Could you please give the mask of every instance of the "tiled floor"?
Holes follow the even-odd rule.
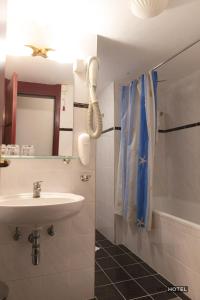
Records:
[[[100,232],[96,231],[96,246],[100,248],[96,253],[95,291],[96,299],[101,300],[130,300],[134,299],[143,300],[153,300],[186,299],[190,299],[183,294],[176,294],[167,292],[167,286],[171,286],[173,285],[151,268],[123,245],[115,246],[103,236]]]

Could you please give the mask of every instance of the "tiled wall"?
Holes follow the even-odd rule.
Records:
[[[106,133],[102,135],[102,136],[97,143],[96,164],[96,228],[102,232],[106,237],[112,241],[114,241],[114,180],[114,132],[113,130]]]
[[[4,78],[4,71],[6,58],[5,51],[1,51],[0,62],[0,143],[2,143],[2,137],[4,121],[4,117],[3,113],[4,107],[5,87]],[[6,38],[6,29],[7,5],[7,0],[3,0],[1,1],[0,20],[1,25],[0,36],[1,45],[2,49]]]
[[[197,166],[199,160],[200,146],[199,140],[200,126],[188,128],[165,133],[160,133],[160,136],[164,135],[165,140],[166,158],[168,185],[168,196],[175,198],[188,203],[200,204],[199,199],[199,192],[200,194],[199,186],[200,174],[199,169]],[[165,119],[165,129],[177,128],[175,127],[196,123],[200,121],[200,107],[199,102],[200,90],[199,86],[200,74],[200,70],[180,80],[173,84],[168,85],[166,88],[160,89],[160,96],[159,96],[164,114],[163,118]]]
[[[31,244],[26,240],[31,229],[22,229],[23,236],[21,240],[16,242],[11,238],[15,228],[0,225],[0,280],[7,282],[10,288],[10,295],[8,300],[30,300],[35,299],[42,300],[46,299],[51,300],[59,299],[81,300],[91,299],[94,295],[94,235],[95,211],[95,177],[94,152],[91,160],[90,165],[86,167],[82,166],[78,160],[74,160],[68,165],[58,160],[12,161],[9,168],[1,169],[0,174],[0,188],[1,194],[25,192],[31,192],[33,182],[37,180],[43,180],[42,191],[63,192],[70,192],[84,195],[86,200],[83,208],[79,214],[71,218],[60,223],[55,224],[56,236],[52,238],[47,235],[45,229],[42,233],[41,242],[41,261],[38,267],[31,264]],[[74,154],[77,155],[76,144],[76,136],[79,131],[85,129],[86,109],[82,108],[75,108],[74,115],[74,129],[75,133],[74,146]],[[91,180],[85,183],[80,181],[80,175],[84,173],[92,175]]]
[[[114,123],[114,83],[112,83],[108,86],[107,86],[99,96],[99,100],[101,112],[103,115],[103,130],[105,131],[110,130],[107,132],[103,132],[102,136],[97,140],[96,159],[96,228],[102,232],[106,237],[112,241],[114,241],[114,129],[113,131]]]
[[[120,128],[119,117],[119,87],[116,83],[112,82],[105,88],[99,96],[100,108],[103,115],[103,132],[102,136],[98,139],[97,143],[96,156],[96,228],[104,234],[107,238],[113,242],[115,242],[116,238],[116,232],[115,228],[117,223],[116,217],[114,213],[115,185],[117,175],[117,171],[119,150]]]
[[[174,129],[170,132],[162,132],[158,134],[158,139],[156,147],[156,153],[154,183],[154,194],[157,200],[154,204],[155,208],[173,215],[182,217],[193,222],[197,221],[197,211],[200,204],[199,199],[199,188],[200,174],[198,166],[200,147],[199,138],[200,126],[179,129],[175,127],[200,122],[199,115],[200,106],[199,103],[200,91],[199,86],[200,72],[196,72],[173,83],[167,82],[159,86],[158,105],[158,109],[163,112],[160,121],[160,130]],[[200,277],[199,265],[200,261],[198,256],[200,238],[199,233],[200,229],[198,224],[192,223],[188,223],[183,219],[178,219],[174,218],[169,215],[155,213],[153,217],[153,228],[151,232],[138,232],[134,224],[128,224],[123,221],[123,243],[148,263],[172,282],[177,285],[189,285],[189,296],[194,300],[198,300],[200,293],[199,287]],[[166,202],[162,206],[161,198]],[[156,207],[156,202],[160,204]]]
[[[73,107],[74,89],[72,84],[61,85],[61,101],[60,120],[60,124],[59,145],[59,155],[64,156],[71,156],[73,152]]]
[[[14,230],[14,226],[8,226],[0,225],[0,279],[8,284],[10,291],[8,300],[53,300],[57,299],[62,300],[86,300],[94,297],[94,249],[95,239],[94,235],[95,215],[95,142],[92,141],[90,164],[83,167],[78,159],[72,160],[70,164],[65,164],[60,160],[12,160],[11,164],[8,168],[0,169],[0,194],[28,192],[32,191],[33,182],[37,180],[42,180],[42,191],[53,192],[69,192],[79,194],[85,197],[84,205],[80,213],[66,220],[55,224],[56,235],[53,237],[48,236],[45,227],[41,234],[41,263],[37,266],[33,266],[31,260],[31,245],[27,240],[28,235],[32,229],[22,228],[22,238],[18,241],[14,241],[12,237]],[[77,147],[77,137],[80,132],[87,132],[86,124],[87,108],[74,107],[73,156],[78,156]],[[76,73],[75,75],[75,90],[79,88],[79,92],[88,89],[86,84],[79,86]],[[79,179],[81,174],[88,174],[92,176],[88,182],[83,182]],[[80,98],[74,98],[75,102],[80,102]]]
[[[175,285],[180,286],[189,286],[189,291],[188,296],[193,300],[199,300],[200,290],[199,285],[200,279],[199,266],[200,262],[199,255],[199,246],[200,238],[199,234],[200,230],[199,226],[195,226],[179,219],[174,218],[169,215],[162,213],[154,213],[153,218],[153,228],[151,232],[142,232],[137,230],[134,224],[124,224],[123,233],[123,241],[126,246],[171,282]]]

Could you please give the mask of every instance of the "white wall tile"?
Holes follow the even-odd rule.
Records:
[[[59,134],[59,155],[62,156],[72,156],[73,152],[73,132],[71,131],[60,131]]]
[[[8,226],[0,225],[0,279],[8,283],[10,290],[10,294],[8,300],[45,300],[43,299],[53,300],[57,299],[84,300],[89,299],[94,297],[94,258],[95,238],[94,234],[95,220],[95,142],[92,141],[90,165],[84,167],[78,159],[72,160],[70,164],[64,164],[62,160],[12,160],[11,165],[7,168],[0,170],[0,195],[5,194],[27,192],[32,192],[34,181],[42,180],[42,191],[47,192],[70,192],[80,194],[86,198],[82,210],[76,215],[68,219],[61,222],[55,222],[55,228],[56,234],[53,238],[47,235],[47,226],[44,227],[41,233],[41,260],[39,266],[33,266],[31,262],[31,244],[26,240],[32,228],[21,228],[22,233],[22,237],[17,243],[11,238],[14,231],[14,226]],[[74,127],[73,155],[78,155],[77,150],[77,137],[79,133],[87,130],[87,109],[79,109],[74,108]],[[88,102],[87,89],[84,79],[76,78],[74,89],[75,101],[80,102]],[[61,120],[62,127],[72,128],[72,124],[73,118],[66,118],[66,114],[62,111]],[[64,134],[61,133],[60,145],[62,150],[67,150],[66,139],[67,132],[63,132]],[[90,181],[84,183],[80,180],[80,176],[84,173],[91,175]],[[67,98],[72,98],[73,88],[69,85],[67,94],[61,94]]]
[[[75,89],[74,94],[74,102],[84,103],[88,103],[89,101],[89,97],[88,86],[86,80],[86,74],[82,73],[74,73],[74,85],[79,87]]]
[[[97,142],[96,163],[96,228],[102,232],[107,238],[114,242],[114,131],[103,134]]]
[[[62,300],[70,299],[71,300],[84,300],[93,297],[94,291],[94,281],[91,275],[93,269],[84,269],[86,270],[63,273],[58,274],[50,276],[45,276],[32,278],[28,280],[20,280],[8,282],[10,289],[10,294],[7,300],[20,300],[25,299],[36,300],[45,300],[43,299],[53,300],[57,299]]]
[[[103,114],[103,130],[105,130],[114,126],[114,82],[113,82],[107,86],[101,93],[99,96],[99,101],[101,113]]]
[[[61,88],[61,101],[60,120],[60,128],[73,128],[73,103],[74,105],[73,96],[73,92],[74,90],[73,85],[67,84],[69,85],[62,85]],[[63,110],[63,105],[65,108],[64,112]]]
[[[120,97],[121,89],[121,85],[116,82],[114,84],[114,122],[115,126],[119,127],[121,122],[120,121]]]
[[[123,232],[119,238],[119,242],[122,242],[175,285],[185,285],[189,286],[189,297],[194,300],[198,300],[200,293],[199,283],[200,281],[200,261],[199,257],[200,239],[199,216],[199,191],[200,172],[198,166],[200,148],[199,135],[200,131],[199,127],[196,127],[168,133],[159,133],[156,148],[156,152],[154,176],[154,195],[158,197],[154,202],[154,207],[164,213],[160,215],[154,212],[153,219],[153,228],[151,232],[142,232],[137,230],[133,219],[133,224],[127,223],[123,220]],[[164,112],[163,118],[160,123],[160,129],[166,129],[191,123],[199,122],[200,109],[199,100],[200,93],[199,82],[200,71],[199,71],[170,84],[167,82],[159,86],[158,95],[158,110]]]

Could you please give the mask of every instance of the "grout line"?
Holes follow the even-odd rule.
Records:
[[[89,104],[88,106],[88,103],[76,102],[74,102],[73,105],[74,107],[83,108],[88,108]]]
[[[145,263],[146,264],[145,262],[141,260],[139,263],[138,261],[135,263],[123,266],[120,265],[114,257],[117,256],[124,255],[122,254],[121,254],[113,256],[107,251],[106,252],[106,248],[114,247],[112,246],[108,246],[110,247],[103,248],[101,248],[105,250],[105,251],[119,266],[121,268],[131,277],[131,279],[119,282],[115,282],[118,283],[120,283],[128,281],[133,280],[147,293],[149,294],[147,295],[142,297],[136,298],[133,299],[141,299],[147,296],[151,297],[153,299],[151,296],[152,295],[160,294],[165,292],[167,291],[162,291],[158,293],[150,294],[134,279],[139,279],[152,276],[153,277],[157,276],[158,275],[162,276],[161,274],[156,272],[156,274],[150,274],[145,276],[134,278],[128,273],[124,267],[137,264],[141,264]],[[130,253],[133,254],[135,253],[130,252],[132,251],[127,252],[119,246],[118,246],[121,250],[131,258],[134,258],[132,257],[131,257]],[[167,287],[167,285],[162,282],[159,278],[156,277],[156,281],[157,279],[163,286]],[[104,271],[101,266],[98,265],[107,277],[111,280]],[[144,266],[143,266],[142,267],[148,272],[150,271]],[[118,267],[110,268],[104,270],[107,270],[114,269]],[[178,296],[180,300],[181,298],[175,293],[174,293],[177,298]],[[98,259],[101,260],[102,258]],[[114,283],[113,283],[114,285],[116,284]],[[105,256],[104,258],[106,258]],[[172,285],[173,287],[173,284]]]
[[[107,129],[102,131],[102,134],[112,131],[122,130],[121,129],[121,127],[117,126],[113,126],[115,127],[111,127]]]
[[[129,250],[130,251],[126,251],[119,246],[117,246],[121,248],[120,249],[124,251],[125,255],[126,254],[133,259],[134,259],[138,262],[141,263],[145,263],[142,259]],[[138,261],[130,255],[132,254],[139,258],[141,260],[139,261]]]
[[[142,266],[142,263],[138,262],[133,263],[135,262],[131,263],[126,265],[124,265],[124,267],[128,266],[141,264]],[[96,261],[100,261],[106,258],[108,258],[108,256],[105,257],[97,258]],[[105,268],[108,269],[113,269],[117,267],[108,267],[110,268]],[[109,256],[113,258],[117,256],[112,257],[114,256]],[[121,267],[123,265],[121,265],[118,263]],[[149,271],[145,269],[145,270],[149,272]],[[156,275],[155,273],[154,275]]]
[[[165,287],[169,287],[164,283],[163,283],[159,278],[155,278],[162,283]],[[177,297],[180,299],[181,299],[175,292],[174,293],[176,296]],[[165,279],[162,275],[158,273],[158,275],[160,275],[161,276]],[[174,286],[170,281],[169,284],[170,282],[172,286]],[[155,273],[154,276],[156,276]],[[172,298],[172,300],[173,300],[173,299]]]
[[[165,287],[169,287],[164,283],[160,280],[160,279],[155,276],[157,276],[155,273],[154,275],[158,281],[160,281]],[[181,299],[178,295],[174,292],[175,295],[180,299]],[[160,273],[156,273],[161,276],[165,279]],[[168,282],[172,285],[170,286],[174,286],[170,281]],[[168,280],[167,279],[167,281],[168,281]]]
[[[148,295],[147,295],[140,297],[129,299],[132,300],[141,300],[145,298],[145,297],[149,297],[154,300],[149,293]],[[172,300],[173,300],[173,299],[172,298]]]
[[[147,293],[147,295],[146,296],[150,294],[135,280],[131,275],[131,274],[128,273],[125,268],[118,263],[114,258],[114,257],[111,256],[116,263],[124,270],[124,273],[125,271],[127,275],[128,274],[135,283],[140,286],[145,293]],[[110,255],[109,252],[108,254]]]
[[[114,283],[109,284],[114,286],[114,287],[122,297],[124,300],[126,300],[126,299],[123,295],[118,289]],[[109,277],[101,267],[100,265],[100,267],[105,276],[110,280],[110,278]]]
[[[160,279],[156,277],[156,279],[166,287],[169,287],[165,284],[160,280],[158,280]],[[132,259],[131,254],[130,256],[129,253],[133,254],[135,253],[132,253],[129,249],[129,252],[125,252],[125,253],[129,255],[130,258],[131,257]],[[159,275],[163,277],[165,279],[161,274],[156,272],[157,274],[158,275],[154,274],[151,274],[151,276],[155,276]],[[140,264],[144,263],[148,265],[148,264],[143,261],[142,261],[138,263],[140,263]],[[146,269],[145,270],[149,272],[149,270],[144,266],[142,267]],[[178,295],[174,292],[175,295],[180,299],[182,299],[178,296],[180,295]],[[173,286],[174,286],[170,281],[168,282]],[[119,245],[120,249],[122,249],[123,251],[125,250],[120,247]],[[140,277],[136,279],[142,278],[143,277]],[[149,277],[147,276],[142,276],[145,277]],[[124,266],[128,266],[130,265],[126,265]]]
[[[167,292],[165,291],[161,291],[163,292],[160,292],[152,294],[148,294],[148,295],[136,298],[129,299],[132,300],[141,300],[146,297],[149,297],[153,299],[154,300],[152,297],[156,295],[162,294]],[[176,298],[172,298],[171,300],[176,299]],[[178,298],[178,299],[182,299],[180,298]],[[177,297],[176,294],[175,296]]]
[[[104,267],[105,270],[115,269],[119,267],[117,266],[113,267],[110,267],[105,269]],[[137,265],[135,264],[133,264],[122,266],[119,264],[120,267],[124,267],[133,265]],[[107,258],[109,257],[104,257]],[[102,259],[97,259],[100,260]],[[139,263],[138,262],[138,264],[139,264]],[[150,273],[150,275],[151,275],[151,274]]]
[[[103,239],[98,239],[100,240],[95,239],[95,242],[99,243],[97,242],[107,240],[106,238]]]
[[[132,279],[130,278],[126,280],[117,282],[113,282],[109,276],[108,275],[106,276],[110,279],[108,280],[111,280],[111,282],[107,284],[96,286],[97,287],[105,287],[112,284],[115,285],[117,284],[115,283],[119,284],[117,283],[129,282],[127,281],[132,281]],[[106,274],[105,270],[104,273],[105,274]]]
[[[124,300],[126,300],[126,298],[124,296],[113,282],[112,284],[114,287],[122,297]],[[112,281],[109,276],[105,273],[104,269],[98,264],[98,265],[106,277],[110,280],[111,280],[111,283]],[[109,253],[106,251],[107,254],[111,257]]]
[[[195,122],[197,123],[193,123],[184,125],[171,128],[162,130],[163,129],[159,129],[158,132],[161,133],[167,133],[176,131],[186,129],[195,127],[200,126],[200,122]]]
[[[109,285],[112,283],[113,284],[124,283],[122,282],[132,281],[132,279],[139,279],[149,277],[154,277],[154,275],[149,275],[135,278],[129,277],[131,278],[122,281],[118,281],[114,282],[112,280],[109,276],[108,274],[107,276],[111,281],[112,282],[107,284],[101,285],[100,285],[101,287]],[[107,274],[106,271],[107,270],[112,270],[110,269],[106,269],[102,271],[105,271],[103,272]],[[163,291],[159,292],[155,293],[155,294],[160,293],[166,292],[167,291]],[[97,272],[101,272],[101,270],[99,271],[95,271]],[[129,276],[131,276],[130,273]],[[113,267],[112,269],[114,269]],[[98,285],[97,287],[99,287]]]
[[[153,296],[157,295],[168,292],[166,291],[163,291],[159,292],[151,294]],[[175,293],[174,294],[176,297]]]

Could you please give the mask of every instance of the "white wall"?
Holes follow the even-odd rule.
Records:
[[[117,224],[117,220],[114,211],[115,187],[117,172],[119,149],[119,145],[120,131],[115,127],[119,127],[119,87],[116,83],[112,82],[100,93],[99,98],[101,112],[103,115],[103,130],[112,129],[108,132],[104,132],[101,137],[97,140],[96,163],[96,228],[106,236],[110,240],[115,243],[116,237],[116,232],[115,227]]]
[[[98,140],[97,144],[96,161],[96,228],[110,240],[113,242],[114,240],[114,131],[112,131],[102,135],[102,137]]]
[[[175,285],[180,286],[189,286],[189,292],[188,296],[193,300],[199,300],[200,288],[199,289],[200,275],[199,269],[200,261],[199,257],[200,237],[200,226],[194,226],[172,218],[167,215],[161,215],[157,213],[153,215],[153,228],[151,232],[142,231],[138,231],[134,223],[130,224],[123,223],[123,243],[133,252],[140,257],[158,272]]]
[[[200,180],[200,171],[198,167],[200,148],[199,138],[200,130],[199,126],[159,135],[164,135],[165,141],[165,155],[167,178],[168,191],[167,195],[172,198],[176,198],[186,203],[200,204],[199,196],[200,190],[199,182]],[[161,101],[163,107],[165,123],[165,128],[172,128],[198,122],[200,121],[200,106],[199,102],[200,92],[199,82],[200,78],[200,71],[198,71],[169,85],[161,90],[159,96],[159,101]]]
[[[22,240],[16,242],[11,238],[15,227],[0,225],[0,280],[5,281],[8,285],[10,289],[10,295],[8,300],[45,300],[43,299],[53,300],[58,299],[82,300],[91,299],[94,295],[94,234],[95,212],[95,176],[94,149],[93,147],[91,161],[89,166],[83,167],[77,159],[73,160],[68,166],[59,160],[22,160],[24,161],[13,160],[8,168],[0,170],[0,194],[24,192],[31,192],[33,182],[37,180],[43,180],[42,191],[63,192],[70,192],[80,194],[86,198],[83,208],[79,214],[68,220],[55,224],[56,236],[51,238],[43,230],[41,241],[41,262],[39,266],[33,266],[31,263],[31,246],[27,239],[30,230],[22,229]],[[81,130],[85,130],[86,109],[76,108],[74,112],[74,126],[75,134]],[[80,181],[80,175],[84,173],[88,173],[92,176],[89,182],[84,183]],[[74,144],[74,154],[77,154],[75,137]]]
[[[198,300],[200,291],[199,286],[200,277],[198,252],[199,250],[199,225],[176,220],[165,215],[160,216],[154,213],[153,220],[153,228],[151,232],[140,232],[136,229],[135,224],[129,224],[123,222],[122,238],[121,241],[129,248],[169,280],[176,285],[189,285],[189,296],[194,300]],[[199,185],[200,179],[200,170],[198,166],[200,149],[199,135],[200,133],[200,126],[167,133],[159,133],[156,148],[155,173],[154,176],[154,196],[157,198],[153,206],[161,211],[172,213],[175,216],[181,216],[187,219],[196,222],[200,209],[200,203],[199,199],[200,189]],[[200,96],[199,79],[200,81],[200,71],[180,79],[172,83],[167,82],[159,86],[158,101],[158,110],[165,113],[160,120],[160,129],[167,129],[189,124],[199,122],[200,110],[199,100]],[[163,206],[160,197],[165,201]]]
[[[97,140],[96,155],[96,228],[101,232],[109,239],[113,242],[114,240],[114,136],[115,134],[113,128],[111,131],[103,133],[101,137]],[[99,100],[101,112],[103,115],[103,131],[114,127],[114,83],[111,83],[105,88],[99,96]]]
[[[73,106],[74,100],[73,102],[74,96],[74,88],[72,84],[61,85],[61,98],[60,119],[60,129],[68,129],[73,129]],[[71,156],[73,152],[73,131],[62,131],[60,130],[59,137],[59,155],[64,156]],[[65,108],[65,110],[63,110],[63,105]]]
[[[95,226],[95,141],[92,141],[90,163],[87,167],[82,166],[79,160],[75,159],[68,165],[59,160],[12,160],[10,166],[4,169],[0,169],[0,194],[27,192],[31,192],[32,188],[33,182],[37,180],[43,180],[42,191],[63,192],[69,192],[83,195],[85,198],[84,206],[80,213],[67,220],[55,224],[56,235],[52,238],[46,234],[46,229],[43,230],[41,238],[41,261],[39,266],[33,266],[31,262],[31,244],[26,240],[30,231],[22,227],[22,239],[16,242],[11,238],[14,232],[14,227],[0,224],[0,279],[8,284],[10,290],[10,294],[7,300],[53,300],[57,299],[62,300],[87,300],[94,297],[94,260],[95,234],[94,230]],[[87,123],[86,121],[87,109],[75,107],[74,110],[73,155],[78,157],[77,146],[78,133],[87,131]],[[75,77],[74,85],[74,89],[86,94],[87,85],[80,86],[78,81]],[[81,174],[88,174],[92,176],[89,181],[84,183],[80,179]],[[81,102],[80,99],[73,98],[75,102]]]

